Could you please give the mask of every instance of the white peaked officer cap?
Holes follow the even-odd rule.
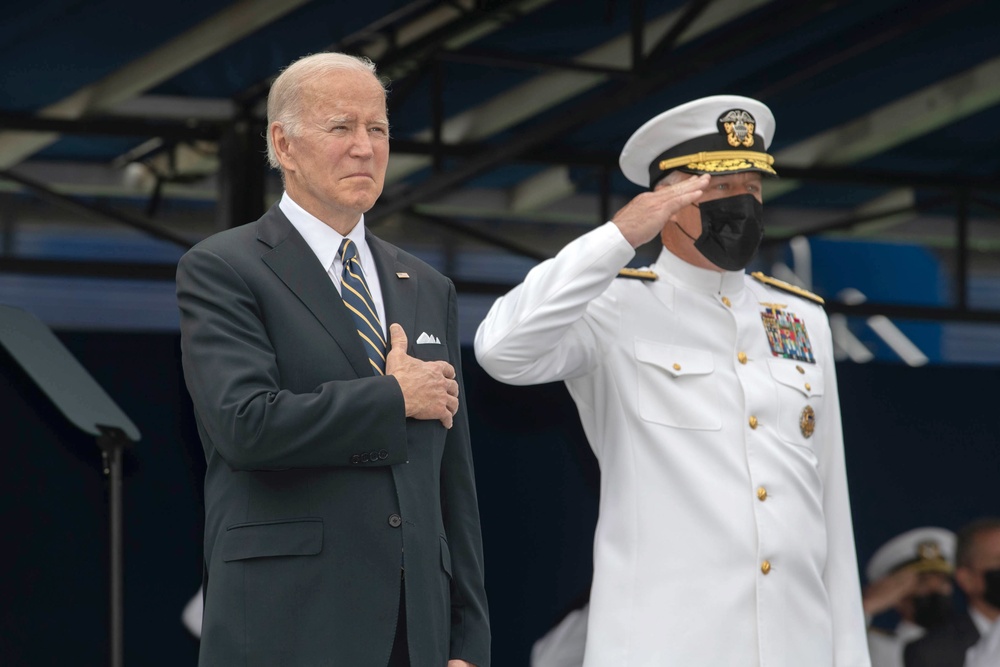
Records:
[[[642,125],[627,141],[620,155],[619,164],[625,176],[633,183],[650,188],[671,171],[678,170],[693,174],[723,175],[751,171],[774,175],[773,157],[766,153],[774,134],[775,124],[773,115],[767,106],[752,98],[730,95],[719,95],[698,99],[665,111]]]
[[[934,527],[923,527],[908,531],[890,540],[876,551],[867,564],[866,573],[869,583],[877,580],[892,572],[911,566],[921,572],[929,571],[950,574],[954,568],[954,562],[956,538],[954,533],[946,529]]]

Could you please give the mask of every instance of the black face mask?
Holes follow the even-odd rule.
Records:
[[[983,600],[995,608],[1000,609],[1000,568],[984,572],[985,589],[983,595]]]
[[[695,248],[712,263],[725,270],[734,271],[744,269],[755,255],[764,236],[761,204],[752,194],[744,194],[703,202],[699,206],[702,224],[702,234],[694,241]]]
[[[949,596],[939,593],[932,593],[926,595],[914,597],[914,622],[924,628],[929,629],[943,625],[949,618],[951,611],[951,601]]]

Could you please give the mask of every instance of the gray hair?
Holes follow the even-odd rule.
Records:
[[[270,127],[275,122],[281,123],[287,135],[297,136],[300,132],[303,107],[302,89],[309,81],[333,71],[352,71],[369,73],[379,82],[385,94],[385,84],[377,78],[375,63],[366,57],[358,57],[338,52],[326,52],[305,56],[295,61],[281,72],[271,86],[267,103],[267,125],[266,136],[268,161],[271,167],[281,170],[272,141]]]

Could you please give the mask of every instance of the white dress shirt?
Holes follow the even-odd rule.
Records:
[[[341,289],[342,264],[339,253],[340,246],[344,238],[350,238],[357,248],[364,276],[371,292],[384,336],[387,330],[383,299],[378,275],[371,252],[365,238],[365,227],[363,213],[356,225],[345,237],[301,207],[285,191],[278,206],[307,243],[329,275],[339,294]]]
[[[1000,620],[992,621],[970,606],[969,613],[980,634],[980,640],[967,650],[964,667],[995,667],[1000,666]]]

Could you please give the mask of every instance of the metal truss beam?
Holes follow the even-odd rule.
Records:
[[[636,103],[666,85],[693,75],[745,49],[748,45],[779,37],[833,5],[842,4],[844,0],[807,2],[786,0],[769,7],[768,16],[754,23],[752,30],[743,24],[725,26],[710,37],[693,53],[686,53],[683,59],[675,56],[663,59],[649,75],[619,86],[605,94],[583,103],[567,113],[529,128],[509,142],[468,160],[457,169],[435,175],[405,194],[388,201],[380,202],[368,218],[375,222],[423,201],[442,195],[503,162],[511,161],[527,151],[540,147],[588,122],[592,122]]]
[[[795,65],[787,76],[774,81],[775,73],[771,67],[765,72],[756,72],[730,85],[732,90],[755,90],[752,96],[758,99],[767,100],[821,75],[828,70],[900,37],[927,29],[935,22],[954,13],[971,4],[978,4],[982,0],[960,0],[921,2],[910,0],[903,12],[883,12],[857,25],[853,25],[822,41],[793,55]],[[766,80],[773,81],[762,88],[759,83]]]
[[[153,87],[301,5],[309,0],[239,0],[188,31],[95,83],[81,88],[71,95],[39,111],[38,116],[68,119],[81,118],[95,112],[105,112],[117,104]],[[12,167],[56,141],[60,136],[56,133],[33,132],[29,133],[8,132],[0,134],[0,168]]]
[[[888,150],[997,104],[1000,100],[1000,86],[995,85],[1000,78],[1000,56],[983,62],[972,68],[891,102],[857,119],[819,133],[775,153],[775,160],[779,164],[810,168],[855,163]],[[784,178],[769,189],[771,196],[778,196],[796,188],[797,184],[793,179]]]
[[[469,64],[491,67],[548,71],[558,71],[562,70],[598,74],[611,78],[630,79],[635,75],[628,69],[591,64],[570,60],[534,56],[530,57],[505,52],[466,48],[457,50],[442,50],[434,55],[434,59],[441,62],[449,62]]]
[[[1000,179],[992,177],[978,177],[955,175],[944,173],[930,174],[913,172],[876,170],[844,166],[831,166],[819,165],[806,167],[786,165],[776,160],[775,167],[782,179],[773,183],[777,185],[786,179],[800,181],[894,187],[909,187],[921,189],[953,191],[963,189],[981,192],[1000,192]],[[764,185],[765,198],[769,196],[769,184]]]
[[[222,135],[224,124],[216,121],[175,121],[108,116],[73,119],[53,118],[6,113],[0,113],[0,130],[13,130],[31,132],[79,135],[157,137],[172,141],[215,140]]]
[[[669,30],[650,50],[643,58],[640,66],[636,69],[638,73],[649,74],[680,42],[681,38],[714,0],[692,0]]]
[[[449,117],[442,127],[443,138],[450,143],[481,141],[523,123],[527,123],[556,106],[593,91],[609,82],[610,77],[602,74],[573,71],[541,74],[496,95],[483,103]],[[681,37],[680,42],[688,42],[734,22],[775,0],[717,0]],[[624,70],[631,67],[630,52],[636,44],[636,36],[626,33],[571,57],[574,62]],[[654,18],[638,22],[643,32],[640,41],[661,41],[685,12],[683,7]],[[428,160],[416,157],[391,160],[386,183],[394,183],[428,165]],[[390,98],[390,112],[398,107],[400,96],[415,86],[419,76],[411,76],[404,80],[400,88],[395,88]],[[415,134],[414,139],[428,139],[432,130],[428,128]]]
[[[431,15],[424,15],[399,27],[385,21],[329,46],[330,51],[345,51],[369,57],[378,62],[380,75],[392,79],[401,79],[420,69],[429,62],[433,53],[461,41],[464,34],[480,36],[490,22],[506,22],[505,16],[514,16],[531,11],[553,0],[495,0],[487,3],[465,1],[451,4],[440,3]],[[235,97],[238,104],[249,106],[258,103],[267,96],[273,77],[252,85]],[[418,10],[428,3],[412,3]]]
[[[920,306],[880,303],[866,303],[850,305],[840,302],[826,301],[825,308],[828,313],[841,313],[848,316],[868,317],[880,315],[890,318],[894,321],[905,320],[940,322],[959,322],[1000,324],[1000,311],[973,309],[962,307],[944,307]]]
[[[83,278],[99,278],[168,281],[174,280],[177,268],[175,263],[111,262],[102,261],[33,259],[10,257],[0,257],[0,274],[12,274],[42,276],[57,276]]]
[[[951,203],[955,200],[952,196],[942,196],[925,201],[903,206],[870,213],[854,214],[821,224],[808,230],[797,232],[793,236],[813,236],[825,233],[847,230],[859,225],[905,213],[912,213],[935,208]],[[765,247],[786,243],[790,237],[771,235],[766,237],[761,245]]]
[[[895,321],[904,320],[940,322],[959,322],[993,324],[1000,324],[1000,311],[947,307],[921,306],[866,302],[861,304],[849,304],[833,301],[826,301],[825,310],[829,313],[839,313],[848,316],[867,317],[882,315],[890,318]],[[513,288],[514,284],[464,280],[454,280],[456,288],[460,294],[499,295],[505,294]]]
[[[499,236],[478,230],[460,222],[449,218],[413,212],[409,212],[407,217],[437,226],[504,250],[517,255],[534,259],[540,262],[550,257],[531,248],[503,238]]]
[[[946,173],[930,174],[915,172],[879,170],[837,165],[793,166],[777,161],[774,166],[783,179],[830,183],[946,190],[965,188],[986,193],[1000,191],[1000,179],[992,177],[957,176]],[[618,154],[604,151],[583,151],[555,146],[542,148],[526,150],[517,158],[526,163],[603,168],[618,168]],[[432,142],[397,139],[391,139],[391,153],[399,155],[420,155],[467,159],[495,150],[497,146],[483,142],[455,144],[446,142],[436,147]],[[765,184],[765,196],[769,189]]]
[[[0,178],[14,182],[28,189],[40,198],[77,214],[101,218],[139,230],[159,239],[172,243],[186,249],[194,245],[191,241],[169,230],[163,228],[148,218],[112,209],[102,205],[85,203],[55,191],[39,182],[4,169],[0,169]]]

